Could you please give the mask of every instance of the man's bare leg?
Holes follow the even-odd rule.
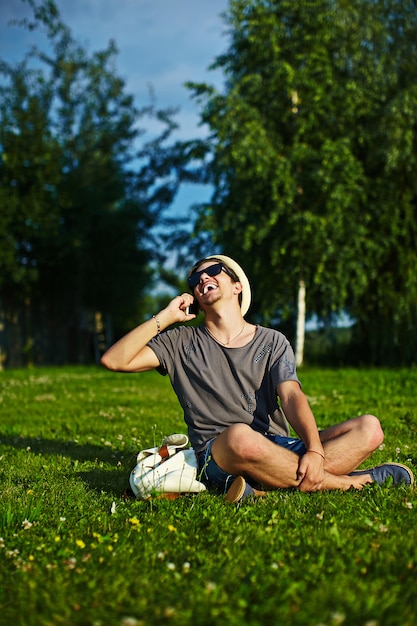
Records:
[[[297,475],[299,460],[298,455],[273,443],[261,434],[254,431],[248,426],[243,424],[234,424],[220,434],[213,443],[212,452],[214,460],[223,470],[236,476],[241,475],[250,477],[258,483],[269,489],[286,488],[298,488],[300,481]],[[379,446],[383,439],[383,434],[378,420],[374,416],[366,415],[322,431],[321,436],[325,453],[325,478],[322,486],[322,490],[347,489],[354,487],[360,489],[364,485],[373,481],[370,474],[355,476],[347,475],[361,463]]]
[[[354,470],[370,456],[382,443],[384,439],[384,435],[379,420],[373,415],[366,414],[328,428],[320,432],[320,438],[322,442],[325,453],[325,470],[333,474],[340,475],[344,475],[348,474]]]

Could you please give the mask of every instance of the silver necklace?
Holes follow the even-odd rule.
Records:
[[[231,339],[226,343],[224,343],[217,338],[215,336],[209,329],[206,325],[205,327],[206,330],[212,338],[219,343],[224,346],[228,346],[230,344],[235,340],[242,334],[246,324],[245,320],[241,329],[238,334]]]

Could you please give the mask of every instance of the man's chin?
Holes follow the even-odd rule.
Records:
[[[207,308],[209,308],[216,304],[220,299],[220,294],[214,293],[213,294],[209,293],[208,293],[200,300],[199,301],[200,307],[203,311]]]

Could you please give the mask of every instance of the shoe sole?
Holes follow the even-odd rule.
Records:
[[[246,482],[244,478],[240,476],[237,476],[227,491],[225,497],[225,501],[229,503],[235,503],[240,501],[245,491],[246,486]]]
[[[245,480],[242,476],[238,476],[233,482],[229,488],[225,496],[225,501],[229,503],[236,503],[240,501],[244,496],[247,484]],[[266,492],[253,488],[253,494],[248,494],[258,497],[266,496]]]

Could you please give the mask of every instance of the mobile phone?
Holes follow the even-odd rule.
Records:
[[[199,310],[199,305],[197,299],[195,298],[193,302],[190,306],[186,307],[186,314],[188,315],[193,314],[197,315],[200,309]]]

